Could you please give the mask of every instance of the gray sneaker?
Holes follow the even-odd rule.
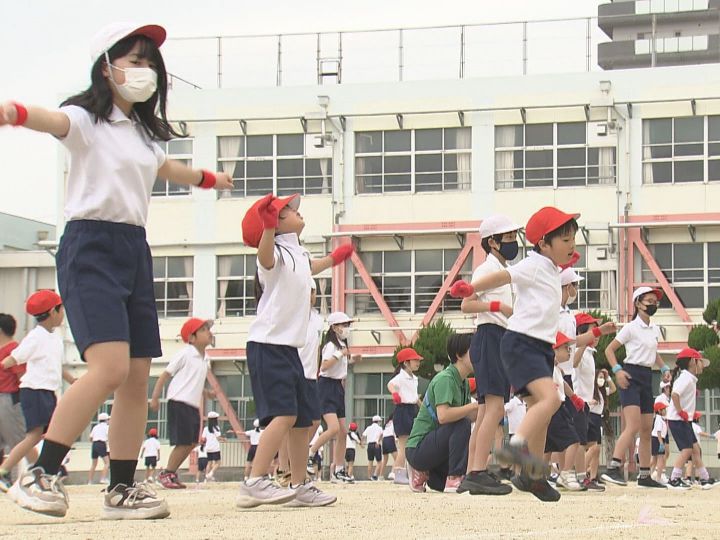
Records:
[[[239,508],[253,508],[263,504],[280,504],[287,503],[296,497],[296,490],[282,487],[270,480],[268,476],[263,476],[250,485],[247,481],[240,483],[240,493],[236,503]]]
[[[166,500],[158,498],[154,490],[144,483],[137,483],[131,487],[121,484],[115,485],[111,491],[106,491],[102,513],[102,519],[109,520],[126,520],[159,519],[167,517],[170,513]]]
[[[395,469],[395,476],[393,482],[395,484],[408,485],[409,481],[407,471],[404,469]]]
[[[285,505],[288,507],[315,507],[326,506],[332,504],[338,500],[336,496],[324,492],[320,490],[310,481],[306,481],[294,489],[295,493],[295,498]]]
[[[36,467],[23,473],[8,491],[8,496],[21,507],[34,512],[56,517],[63,517],[67,514],[69,500],[61,478],[56,475],[49,475],[40,467]]]

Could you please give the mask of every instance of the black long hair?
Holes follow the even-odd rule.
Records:
[[[329,342],[333,343],[338,349],[347,348],[347,343],[345,340],[341,340],[333,328],[332,324],[325,334],[323,339],[322,346],[323,347]]]
[[[215,433],[220,432],[218,418],[208,418],[207,423],[207,428],[210,433]]]
[[[127,55],[138,42],[140,46],[138,54],[140,58],[147,59],[154,64],[157,75],[157,91],[146,101],[133,104],[132,109],[146,135],[151,139],[165,141],[184,135],[174,130],[167,119],[166,108],[167,102],[168,78],[164,62],[159,49],[150,38],[140,35],[134,35],[122,39],[109,49],[107,53],[111,63],[116,59]],[[113,108],[113,95],[110,87],[112,83],[103,75],[103,68],[106,63],[104,54],[95,63],[91,70],[91,84],[86,90],[68,98],[60,106],[75,105],[81,107],[94,115],[96,122],[108,122]]]

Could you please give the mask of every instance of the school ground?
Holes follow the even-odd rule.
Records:
[[[539,502],[532,495],[516,492],[504,497],[474,497],[467,494],[413,494],[404,486],[397,486],[387,482],[376,483],[362,482],[352,485],[321,484],[323,489],[331,490],[338,495],[338,502],[329,508],[297,509],[270,506],[241,511],[234,506],[238,483],[227,482],[203,485],[180,491],[163,491],[171,506],[172,516],[166,520],[139,522],[110,522],[97,520],[101,498],[99,486],[70,486],[71,508],[66,518],[59,520],[36,515],[17,508],[5,496],[0,501],[0,538],[94,538],[147,538],[160,539],[250,538],[254,539],[299,538],[327,539],[376,537],[397,540],[416,538],[434,539],[517,538],[594,538],[616,536],[626,539],[684,538],[707,539],[720,537],[720,513],[712,511],[720,497],[720,487],[707,491],[696,489],[687,492],[611,487],[603,494],[567,494],[556,504]]]

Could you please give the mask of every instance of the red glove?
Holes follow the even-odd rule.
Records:
[[[574,395],[570,397],[571,402],[578,412],[582,411],[584,409],[585,405],[585,401],[580,397],[576,394],[574,394]]]
[[[355,251],[354,247],[352,243],[347,243],[349,244],[344,244],[332,251],[330,255],[333,260],[333,266],[339,265],[349,258]]]
[[[271,204],[275,201],[276,197],[271,194],[268,194],[261,200],[257,208],[260,217],[263,224],[263,229],[276,229],[278,222],[278,210]]]
[[[574,266],[574,264],[578,262],[580,258],[580,254],[578,252],[574,252],[567,264],[561,265],[560,264],[560,268],[564,270],[565,269]]]
[[[688,422],[689,422],[689,416],[687,412],[683,410],[679,410],[681,411],[678,411],[678,415],[683,421]]]
[[[470,284],[463,280],[459,280],[454,282],[449,291],[450,295],[455,298],[465,298],[470,296],[474,294],[475,292],[474,288]]]
[[[392,399],[394,404],[401,404],[402,402],[400,395],[398,392],[393,392],[392,395]]]

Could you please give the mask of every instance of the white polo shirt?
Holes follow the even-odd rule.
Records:
[[[514,265],[506,268],[515,287],[516,296],[513,315],[508,319],[508,329],[553,344],[555,343],[557,333],[561,295],[560,269],[548,258],[532,250],[526,258]]]
[[[659,431],[660,433],[660,438],[663,439],[667,436],[668,426],[667,422],[663,416],[656,414],[652,430],[652,436],[656,438]]]
[[[206,425],[203,429],[202,435],[201,437],[205,439],[205,448],[208,453],[220,451],[220,443],[218,438],[221,434],[220,430],[216,428],[210,431]]]
[[[682,370],[680,374],[674,382],[672,393],[678,395],[681,408],[686,412],[691,420],[695,412],[696,402],[696,393],[697,377],[687,370]],[[682,420],[679,416],[672,399],[666,416],[667,420]]]
[[[562,372],[556,364],[553,371],[553,381],[561,401],[564,402],[566,398],[565,393],[564,387],[565,381],[564,381]]]
[[[340,380],[345,379],[347,375],[348,360],[347,355],[343,354],[342,349],[338,348],[333,342],[329,341],[323,346],[321,357],[323,361],[333,358],[338,359],[329,368],[320,370],[320,376]]]
[[[605,394],[606,390],[603,388],[599,388],[598,396],[599,398],[595,404],[590,406],[589,412],[595,414],[602,415],[604,407],[605,399]]]
[[[503,286],[478,293],[478,301],[485,302],[499,301],[509,306],[513,305],[512,285],[505,285]],[[491,273],[506,269],[506,268],[493,253],[487,255],[486,260],[475,269],[472,275],[472,281]],[[495,324],[507,329],[508,319],[502,312],[488,312],[477,313],[475,320],[475,325],[490,324]]]
[[[659,328],[655,324],[646,325],[639,315],[635,319],[623,327],[617,334],[615,339],[626,347],[626,358],[624,363],[647,367],[651,367],[656,363],[658,346],[661,335]]]
[[[379,425],[374,422],[367,426],[362,435],[364,437],[368,444],[373,443],[378,443],[382,437],[383,433],[383,428]]]
[[[665,394],[666,393],[662,393],[656,397],[654,401],[654,403],[664,403],[668,408],[670,405],[671,401],[670,397]]]
[[[384,428],[383,431],[383,437],[395,437],[394,424],[392,420],[391,420],[386,423]]]
[[[303,367],[305,379],[316,380],[318,375],[318,357],[319,349],[324,323],[323,319],[317,310],[311,308],[310,312],[305,345],[298,350]]]
[[[597,350],[591,347],[586,347],[580,362],[573,372],[572,379],[574,392],[578,395],[585,401],[589,403],[593,399],[594,389],[596,384],[595,369],[595,364],[594,355]]]
[[[114,104],[109,122],[95,122],[95,116],[79,106],[69,105],[60,109],[70,120],[69,132],[61,141],[71,154],[71,162],[67,182],[65,209],[65,221],[84,219],[133,224],[142,227],[146,225],[149,201],[159,168],[164,164],[166,157],[161,148],[144,133],[140,123],[133,117],[129,118]]]
[[[247,437],[249,438],[251,446],[255,446],[258,445],[260,439],[262,434],[262,431],[258,429],[253,429],[244,432]]]
[[[249,327],[247,341],[287,346],[299,348],[304,346],[307,336],[307,327],[309,322],[311,269],[309,252],[301,246],[295,232],[275,236],[274,261],[273,269],[265,269],[258,260],[257,268],[259,280],[264,291],[257,307],[257,315]]]
[[[360,443],[360,439],[357,433],[355,432],[348,432],[346,436],[346,448],[349,449],[356,449],[357,442],[358,443]]]
[[[144,441],[143,446],[143,457],[158,457],[160,448],[160,444],[156,437],[150,437]]]
[[[508,420],[508,430],[509,434],[514,434],[525,416],[526,412],[526,403],[516,396],[513,396],[504,407]]]
[[[389,381],[388,386],[393,385],[400,396],[402,404],[416,404],[418,400],[418,377],[411,373],[409,373],[404,369],[402,369]]]
[[[558,331],[561,332],[571,339],[575,339],[577,334],[575,317],[567,306],[560,307],[558,325]],[[573,375],[574,371],[573,361],[575,353],[576,347],[574,343],[570,343],[570,358],[568,361],[558,364],[564,375]]]
[[[100,422],[92,428],[90,435],[90,440],[93,442],[99,441],[103,442],[107,442],[108,440],[109,427],[107,422]]]
[[[62,368],[64,357],[64,349],[61,336],[55,332],[48,332],[42,325],[36,325],[26,336],[12,352],[10,356],[15,359],[18,364],[27,364],[26,371],[21,378],[19,387],[40,390],[58,391],[62,384]]]
[[[167,399],[182,402],[194,407],[199,408],[203,398],[203,394],[209,363],[207,356],[203,356],[194,345],[188,344],[179,351],[170,361],[165,371],[172,376],[167,392]]]

